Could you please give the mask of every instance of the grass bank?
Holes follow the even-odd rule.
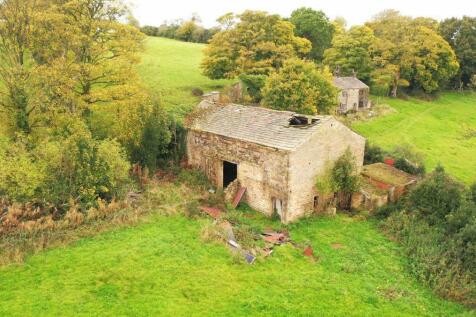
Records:
[[[438,98],[430,102],[412,98],[407,100],[384,98],[374,98],[377,102],[387,104],[394,108],[395,112],[369,121],[356,123],[352,126],[356,131],[367,137],[369,141],[386,149],[392,149],[395,145],[406,144],[412,145],[419,151],[423,153],[427,169],[431,170],[440,162],[448,172],[468,184],[476,181],[476,93],[467,93],[445,92]]]

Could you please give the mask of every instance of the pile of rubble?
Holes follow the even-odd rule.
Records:
[[[248,264],[253,264],[258,256],[265,258],[269,256],[273,253],[275,247],[285,244],[290,244],[296,248],[303,250],[303,255],[312,259],[315,259],[312,247],[308,246],[302,246],[292,241],[288,231],[275,231],[271,229],[266,229],[262,232],[254,237],[255,240],[263,239],[264,243],[264,247],[256,247],[249,250],[242,247],[238,242],[235,236],[234,227],[229,221],[222,219],[223,213],[219,208],[209,207],[202,206],[200,209],[215,220],[215,225],[219,226],[223,235],[223,237],[232,252],[241,256]]]

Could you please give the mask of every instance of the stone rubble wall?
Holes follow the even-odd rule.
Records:
[[[187,136],[187,149],[189,164],[202,170],[213,183],[219,188],[223,188],[223,160],[238,164],[237,177],[239,184],[247,189],[243,200],[254,209],[269,215],[273,213],[272,198],[279,198],[285,203],[288,199],[288,152],[221,136],[205,132],[190,130]]]

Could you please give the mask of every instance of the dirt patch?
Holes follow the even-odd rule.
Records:
[[[331,248],[336,249],[341,249],[345,246],[339,243],[333,243],[332,245],[331,243]]]

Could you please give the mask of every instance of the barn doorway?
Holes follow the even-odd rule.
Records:
[[[225,188],[237,178],[237,164],[232,163],[227,161],[223,161],[223,188]]]

